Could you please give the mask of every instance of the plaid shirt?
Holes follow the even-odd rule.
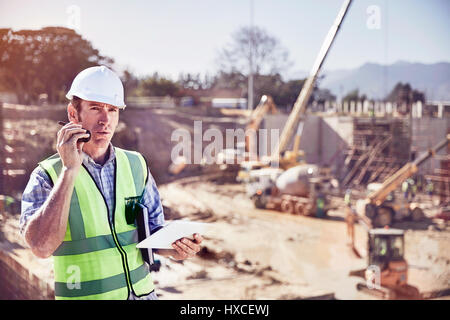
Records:
[[[22,195],[20,225],[20,232],[23,233],[28,220],[44,203],[48,197],[52,189],[52,184],[50,179],[46,172],[39,166],[32,172],[29,181]],[[109,211],[109,217],[112,221],[112,208],[114,208],[115,195],[114,182],[115,153],[111,143],[109,149],[109,159],[102,165],[98,164],[90,157],[84,153],[83,163],[86,167],[100,189],[106,200]],[[148,173],[149,177],[145,189],[142,200],[142,204],[147,207],[149,216],[150,229],[152,230],[164,224],[164,217],[163,210],[158,190],[155,182],[149,170]],[[153,293],[145,297],[141,298],[147,300],[156,299],[156,294]]]

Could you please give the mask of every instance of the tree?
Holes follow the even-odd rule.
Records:
[[[336,96],[332,94],[332,92],[328,89],[322,89],[316,88],[315,87],[316,91],[314,94],[314,100],[318,102],[319,103],[324,103],[327,101],[334,101],[336,100]]]
[[[244,75],[248,75],[250,70],[250,61],[252,61],[253,69],[254,74],[274,75],[280,73],[290,64],[288,60],[288,51],[282,47],[278,39],[268,33],[262,28],[256,26],[254,27],[243,27],[239,29],[232,34],[232,41],[219,51],[217,59],[220,70],[225,73],[240,73]]]
[[[354,89],[345,95],[342,99],[343,102],[358,101],[363,101],[367,99],[367,97],[365,94],[359,95],[359,89]]]
[[[239,89],[243,90],[247,88],[246,78],[242,73],[238,72],[232,72],[228,73],[228,72],[219,71],[217,75],[214,78],[212,86],[215,89]]]
[[[180,73],[179,76],[178,80],[178,84],[181,88],[189,90],[203,90],[211,88],[213,81],[206,73],[203,78],[203,80],[200,73],[193,74],[189,73],[183,74],[185,73]]]
[[[262,28],[256,26],[254,27],[241,27],[232,34],[232,41],[219,51],[217,56],[217,60],[219,67],[219,75],[216,79],[216,84],[224,85],[224,80],[228,78],[231,80],[235,88],[241,88],[243,92],[248,92],[248,78],[251,71],[254,76],[254,82],[255,104],[262,94],[267,94],[282,83],[280,73],[287,68],[290,64],[288,60],[288,52],[282,46],[277,38],[269,34]]]
[[[2,87],[15,93],[20,103],[29,103],[37,100],[40,93],[46,93],[51,103],[61,100],[70,86],[73,79],[80,71],[88,67],[99,65],[112,66],[113,59],[100,55],[98,50],[94,49],[89,41],[85,40],[73,30],[62,27],[47,27],[39,30],[24,30],[14,31],[10,29],[0,29],[0,82]]]
[[[413,103],[418,101],[425,102],[425,97],[424,93],[412,88],[410,84],[408,83],[403,84],[402,82],[398,82],[387,96],[385,99],[386,101],[395,102],[400,105],[405,103],[408,104]]]
[[[255,75],[254,80],[254,90],[255,102],[258,103],[263,95],[268,95],[272,96],[276,105],[279,106],[284,104],[281,98],[282,97],[280,93],[283,91],[284,83],[280,74],[276,74],[272,75]]]
[[[178,96],[180,92],[180,88],[177,83],[163,76],[160,76],[156,71],[152,76],[142,79],[139,82],[138,88],[136,90],[136,95],[141,96]]]
[[[134,95],[139,85],[139,80],[132,72],[127,69],[128,70],[123,71],[123,73],[121,79],[123,83],[124,86],[125,96],[130,96]]]

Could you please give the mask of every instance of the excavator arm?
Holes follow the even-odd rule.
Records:
[[[257,107],[251,112],[250,118],[246,127],[246,133],[248,129],[254,130],[255,134],[259,128],[262,121],[265,116],[269,111],[274,115],[277,111],[276,106],[271,96],[263,95]],[[251,153],[250,158],[256,158],[256,150],[256,145],[255,136],[251,134],[246,134],[245,139],[245,151]]]
[[[252,112],[250,116],[250,119],[246,127],[246,129],[252,129],[257,130],[259,127],[262,120],[268,111],[269,111],[273,114],[277,113],[277,109],[275,104],[271,96],[263,95],[258,105]]]
[[[395,173],[387,179],[383,183],[379,189],[369,194],[368,198],[370,202],[378,206],[381,205],[389,194],[391,192],[397,188],[401,183],[410,177],[417,172],[419,166],[442,149],[445,146],[450,142],[450,134],[448,134],[446,138],[442,141],[429,150],[423,153],[415,160],[406,164],[400,169]]]

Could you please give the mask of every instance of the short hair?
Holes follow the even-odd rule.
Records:
[[[76,96],[73,96],[71,100],[71,103],[77,111],[79,113],[81,111],[81,107],[82,99]]]

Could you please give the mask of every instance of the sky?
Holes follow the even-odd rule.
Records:
[[[263,28],[271,35],[279,39],[281,44],[288,52],[291,65],[282,75],[286,78],[292,78],[311,69],[323,41],[343,2],[339,0],[231,0],[224,1],[204,0],[137,0],[133,1],[105,0],[68,1],[64,0],[0,0],[0,28],[27,29],[37,29],[47,26],[60,26],[73,27],[102,54],[114,58],[118,69],[127,68],[140,77],[157,72],[175,79],[180,72],[204,73],[214,74],[217,70],[216,60],[218,51],[231,41],[231,34],[241,27],[253,24]],[[450,43],[449,39],[450,23],[450,0],[354,0],[324,65],[324,70],[335,70],[356,68],[367,62],[390,64],[400,61],[430,63],[450,61]]]

